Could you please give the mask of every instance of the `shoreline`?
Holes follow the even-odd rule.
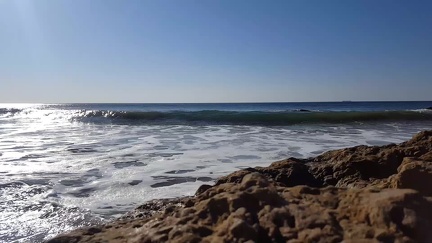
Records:
[[[423,131],[405,143],[380,146],[359,146],[325,152],[317,157],[306,159],[291,158],[275,162],[268,166],[243,169],[222,177],[213,185],[204,185],[199,188],[195,196],[169,199],[158,199],[147,202],[120,218],[104,225],[78,229],[58,236],[48,241],[52,243],[59,242],[203,242],[272,242],[335,242],[355,240],[374,241],[394,241],[407,242],[432,241],[432,232],[428,230],[432,222],[432,174],[432,131]]]

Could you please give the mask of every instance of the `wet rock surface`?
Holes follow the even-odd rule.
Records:
[[[109,224],[79,229],[56,237],[48,242],[52,243],[59,242],[342,242],[432,242],[432,159],[432,131],[426,131],[418,134],[408,141],[399,145],[393,144],[380,147],[359,146],[327,152],[314,158],[306,159],[297,159],[293,158],[273,163],[269,166],[244,169],[221,178],[213,185],[202,185],[194,197],[155,200],[148,202],[121,218]]]

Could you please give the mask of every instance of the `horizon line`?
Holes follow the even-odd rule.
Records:
[[[367,102],[371,103],[376,102],[432,102],[432,100],[387,100],[389,101],[383,100],[343,100],[339,101],[249,101],[227,102],[56,102],[58,103],[50,102],[42,103],[44,102],[0,102],[0,104],[30,104],[37,105],[35,104],[48,105],[52,105],[73,104],[261,104],[266,103],[270,104],[275,103],[358,103],[362,102],[367,103]]]

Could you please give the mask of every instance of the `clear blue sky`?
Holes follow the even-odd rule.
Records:
[[[351,100],[432,100],[432,1],[363,0],[359,1],[335,0],[294,0],[273,1],[233,0],[221,1],[211,0],[155,0],[149,1],[63,0],[0,0],[0,102],[227,102],[262,101],[328,101]]]

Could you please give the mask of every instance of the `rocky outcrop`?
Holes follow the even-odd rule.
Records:
[[[327,152],[314,158],[306,159],[297,159],[293,158],[273,163],[269,166],[244,169],[221,178],[213,186],[207,185],[200,187],[194,197],[157,200],[148,202],[120,219],[109,224],[76,230],[56,237],[48,242],[237,242],[428,242],[432,242],[432,143],[432,131],[426,131],[416,135],[409,141],[398,145],[394,144],[380,147],[360,146]]]
[[[250,168],[238,171],[219,179],[216,184],[217,185],[224,183],[236,183],[240,182],[243,176],[252,172],[257,172],[265,176],[279,185],[287,187],[298,185],[305,185],[313,187],[322,187],[331,186],[351,188],[361,188],[373,185],[379,188],[386,188],[390,187],[388,179],[393,175],[401,173],[408,169],[403,161],[416,159],[420,161],[418,166],[424,166],[423,172],[427,177],[431,175],[425,168],[430,168],[432,159],[432,131],[425,131],[416,135],[410,140],[404,143],[398,145],[394,144],[383,146],[359,146],[327,152],[314,158],[306,159],[301,159],[291,158],[273,163],[268,167],[262,167]],[[408,188],[417,189],[413,187],[392,187],[395,188]]]

